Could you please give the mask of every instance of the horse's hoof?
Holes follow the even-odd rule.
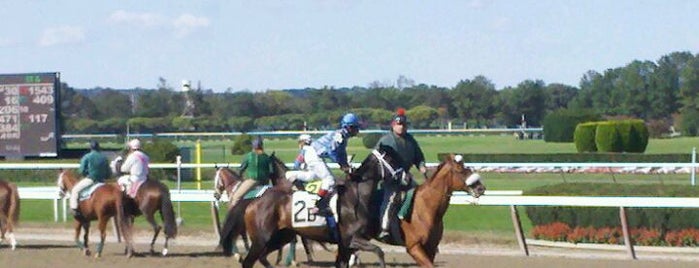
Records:
[[[287,266],[292,267],[297,267],[299,266],[297,262],[295,261],[293,261]]]
[[[101,253],[98,253],[94,255],[94,258],[97,259],[101,257]]]
[[[235,261],[240,263],[242,260],[241,255],[239,253],[235,253],[233,256],[233,258]]]
[[[162,251],[162,256],[167,256],[168,252],[168,249],[166,248],[165,247]]]
[[[84,251],[84,255],[86,256],[90,256],[91,255],[91,251],[89,249],[85,249]]]

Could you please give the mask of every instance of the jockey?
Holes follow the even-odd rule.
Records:
[[[426,177],[425,159],[421,149],[414,137],[407,132],[408,123],[404,108],[399,108],[393,117],[391,123],[391,131],[383,136],[376,144],[376,148],[383,146],[388,146],[393,148],[400,156],[401,166],[407,173],[413,164]],[[382,230],[379,236],[381,238],[388,235],[389,225],[389,217],[397,204],[401,203],[402,199],[401,194],[407,189],[416,187],[414,181],[404,181],[397,179],[391,183],[383,183],[384,193],[384,198],[382,203],[381,220],[381,226]]]
[[[111,172],[107,158],[100,152],[100,144],[96,141],[90,141],[89,145],[90,151],[82,157],[80,161],[79,174],[83,176],[83,177],[72,189],[70,197],[70,208],[72,209],[74,217],[81,217],[82,215],[78,209],[78,200],[80,191],[88,187],[94,183],[102,183],[111,176]]]
[[[318,155],[315,149],[311,146],[312,140],[311,136],[307,134],[301,134],[298,138],[298,140],[300,151],[294,162],[294,170],[285,172],[286,179],[293,183],[297,181],[308,182],[317,178],[324,180],[328,180],[331,182],[335,182],[332,174],[327,166],[324,162]]]
[[[328,158],[333,162],[338,164],[344,172],[349,173],[351,168],[348,162],[346,150],[348,139],[355,136],[359,133],[359,119],[354,113],[346,113],[341,120],[341,128],[337,130],[328,133],[311,143],[310,147],[314,149],[316,154],[321,158]],[[328,170],[316,175],[322,179],[321,188],[317,194],[322,198],[318,201],[316,214],[323,216],[328,216],[332,214],[329,208],[330,194],[333,190],[335,184],[335,180],[324,162],[323,168]],[[316,170],[322,169],[317,166]]]
[[[256,186],[269,184],[270,175],[273,173],[273,167],[271,158],[264,152],[264,148],[262,137],[259,136],[252,141],[252,151],[243,156],[240,169],[240,174],[243,174],[244,179],[240,184],[231,194],[229,206],[229,209],[234,207],[240,199],[242,199],[247,192]]]
[[[120,168],[120,172],[124,174],[118,180],[118,184],[122,186],[122,190],[129,193],[132,185],[138,185],[147,179],[149,172],[149,158],[141,149],[141,142],[137,139],[132,139],[128,144],[129,152],[126,158]],[[115,161],[121,161],[121,156],[120,155]]]

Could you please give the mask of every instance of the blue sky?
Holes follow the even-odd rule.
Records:
[[[115,88],[155,88],[161,76],[178,89],[182,80],[200,81],[203,88],[258,91],[271,89],[367,86],[375,81],[390,85],[401,75],[420,83],[449,87],[478,75],[485,75],[499,88],[516,85],[526,79],[540,79],[547,83],[561,83],[577,86],[584,72],[624,66],[634,59],[656,61],[662,56],[677,51],[699,52],[699,21],[696,17],[699,1],[660,0],[656,1],[593,1],[538,0],[504,1],[469,0],[459,1],[167,1],[162,0],[116,1],[2,1],[0,16],[0,73],[61,72],[63,81],[76,88],[110,87]]]

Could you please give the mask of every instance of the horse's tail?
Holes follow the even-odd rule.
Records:
[[[175,217],[175,213],[173,207],[170,196],[170,193],[167,187],[162,187],[163,189],[162,191],[161,208],[160,208],[163,219],[164,228],[164,232],[167,238],[175,238],[177,234],[177,226]]]
[[[8,214],[9,226],[12,227],[17,225],[18,223],[19,216],[20,212],[20,202],[19,197],[18,190],[16,185],[12,183],[8,183],[8,185],[10,189],[10,194]]]
[[[130,220],[126,214],[125,209],[125,196],[122,191],[121,192],[117,185],[113,190],[113,192],[116,196],[115,201],[115,208],[116,212],[115,219],[117,225],[126,244],[127,244],[127,248],[130,248],[132,243],[131,236],[131,227],[130,229],[131,224]]]

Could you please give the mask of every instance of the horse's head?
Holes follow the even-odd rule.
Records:
[[[58,175],[57,184],[57,185],[59,189],[59,197],[63,198],[66,194],[67,193],[69,193],[77,181],[76,174],[68,170],[60,170]]]
[[[377,149],[373,150],[371,154],[367,156],[358,169],[351,176],[354,181],[358,180],[362,181],[369,180],[374,180],[378,181],[391,179],[408,181],[412,180],[412,175],[404,170],[401,166],[400,156],[397,153],[391,146],[381,146]]]
[[[430,180],[430,181],[445,180],[448,185],[450,191],[455,191],[459,190],[466,191],[474,197],[480,197],[485,192],[486,188],[482,181],[481,176],[470,168],[465,167],[463,160],[463,156],[459,155],[448,155],[439,166],[437,170]]]
[[[270,156],[271,161],[272,161],[273,168],[273,172],[271,175],[270,174],[273,185],[276,185],[282,182],[286,181],[285,175],[286,173],[289,169],[284,162],[277,157],[276,156],[274,151]]]
[[[215,195],[214,195],[216,199],[219,199],[223,191],[230,191],[238,182],[242,181],[242,177],[237,173],[228,167],[217,167],[215,176],[214,181]]]

